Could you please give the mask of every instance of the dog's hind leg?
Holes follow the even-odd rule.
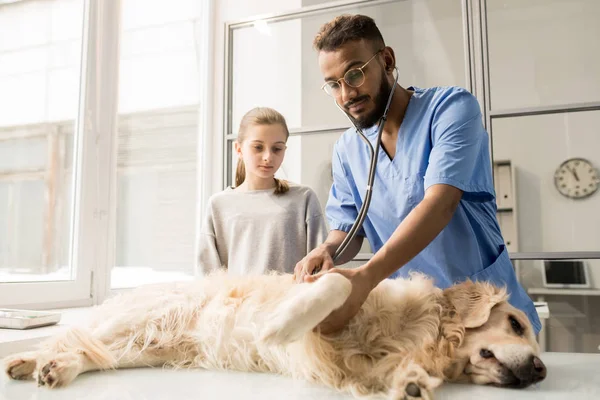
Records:
[[[260,338],[263,342],[269,345],[286,344],[300,339],[305,333],[309,332],[327,317],[330,313],[343,305],[350,295],[352,288],[351,282],[342,275],[335,273],[328,273],[312,284],[302,283],[303,288],[279,305],[271,316],[268,316]]]
[[[77,329],[70,329],[63,334],[42,343],[39,350],[27,352],[9,356],[3,360],[4,371],[10,379],[21,380],[35,379],[40,386],[52,388],[66,386],[80,374],[90,371],[127,368],[162,366],[179,360],[175,357],[172,350],[168,349],[150,347],[139,351],[121,346],[114,346],[115,343],[106,344],[102,341],[92,336],[89,332]]]
[[[46,385],[52,388],[66,385],[81,373],[92,370],[113,368],[117,362],[104,344],[94,338],[87,332],[77,329],[71,329],[61,335],[42,343],[39,350],[9,356],[4,361],[4,370],[10,379],[36,379],[39,385]]]

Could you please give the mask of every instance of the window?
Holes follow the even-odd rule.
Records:
[[[116,259],[111,275],[111,288],[131,287],[143,283],[177,279],[189,279],[193,276],[196,222],[195,218],[197,183],[198,110],[200,98],[199,81],[201,41],[201,3],[194,0],[181,0],[173,2],[151,2],[136,0],[123,0],[122,5],[122,31],[121,38],[117,172],[117,222]]]
[[[360,13],[372,17],[378,25],[388,46],[394,48],[399,74],[399,84],[405,87],[412,85],[423,87],[438,85],[467,85],[468,67],[465,60],[465,43],[464,22],[460,2],[437,0],[420,0],[416,1],[390,1],[377,4],[349,4],[332,7],[326,5],[320,10],[233,24],[229,26],[231,39],[229,75],[227,80],[231,94],[228,106],[228,134],[236,135],[242,115],[254,106],[261,105],[277,108],[285,116],[290,129],[305,131],[324,128],[342,128],[350,125],[348,120],[321,89],[323,78],[319,70],[317,55],[313,47],[313,40],[321,25],[344,13]]]
[[[200,77],[206,70],[210,3],[185,0],[166,2],[79,0],[32,0],[0,3],[0,110],[0,218],[0,305],[42,308],[83,305],[101,302],[113,288],[129,288],[143,283],[192,278],[194,263],[198,179],[197,158],[204,90]]]
[[[561,106],[566,107],[573,104],[582,104],[599,101],[600,79],[596,71],[600,70],[600,44],[594,39],[600,36],[600,28],[597,23],[600,13],[600,2],[593,0],[574,0],[570,1],[556,0],[543,1],[533,0],[507,0],[500,2],[488,2],[486,16],[488,24],[491,98],[492,110],[516,110],[525,108]]]
[[[75,127],[78,113],[84,13],[83,2],[70,0],[48,0],[19,2],[0,5],[0,121],[0,292],[0,304],[25,304],[38,301],[40,284],[46,288],[46,301],[89,298],[90,270],[77,268],[71,257],[75,218],[73,211],[76,199],[73,182],[75,176],[74,149],[77,142]]]

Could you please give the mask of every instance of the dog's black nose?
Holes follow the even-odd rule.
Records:
[[[546,376],[547,372],[546,367],[539,357],[535,356],[531,356],[528,361],[523,364],[519,369],[515,375],[520,379],[522,385],[527,386],[542,381]]]
[[[533,371],[532,374],[534,383],[542,380],[546,378],[547,372],[546,366],[544,364],[541,359],[536,356],[532,356],[531,362]]]

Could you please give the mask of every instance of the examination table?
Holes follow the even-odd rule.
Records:
[[[332,400],[353,399],[350,395],[338,393],[332,389],[270,374],[207,371],[203,370],[141,369],[128,369],[105,372],[92,372],[81,375],[66,388],[54,390],[41,387],[31,381],[9,381],[5,375],[0,380],[0,400],[68,400],[72,399],[99,400],[153,400],[157,399],[174,400],[232,400],[236,399],[277,400]],[[488,400],[511,399],[567,399],[571,400],[588,399],[600,399],[600,354],[564,353],[550,353],[541,355],[548,369],[548,377],[539,384],[526,389],[507,389],[472,385],[444,384],[437,392],[436,399],[483,399]]]

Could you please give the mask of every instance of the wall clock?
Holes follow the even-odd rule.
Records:
[[[574,199],[581,199],[592,195],[600,188],[600,178],[598,172],[591,162],[582,158],[572,158],[563,162],[556,170],[554,177],[555,185],[560,194],[566,197]]]

